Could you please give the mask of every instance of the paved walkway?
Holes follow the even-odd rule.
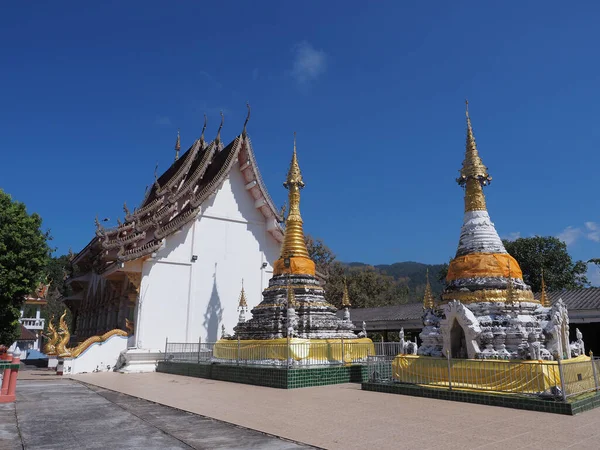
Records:
[[[117,449],[121,450],[140,449],[146,450],[239,449],[294,450],[305,449],[309,447],[240,427],[104,389],[100,387],[86,385],[67,379],[55,378],[45,381],[19,380],[16,404],[0,405],[0,449],[67,450]]]
[[[562,449],[569,448],[598,450],[600,446],[600,408],[573,417],[481,405],[362,391],[357,383],[290,390],[283,390],[157,373],[139,374],[97,373],[73,376],[74,379],[138,397],[295,441],[329,449],[477,449]]]

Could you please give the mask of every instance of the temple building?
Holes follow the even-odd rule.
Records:
[[[210,142],[205,141],[206,117],[201,136],[180,156],[180,138],[178,133],[175,149],[175,161],[161,176],[155,172],[154,181],[138,207],[131,211],[124,205],[124,218],[115,228],[104,228],[96,218],[96,235],[72,260],[78,272],[69,280],[74,293],[63,300],[74,315],[74,340],[78,341],[116,329],[128,330],[130,337],[129,347],[154,352],[164,349],[166,340],[173,342],[216,342],[222,325],[231,330],[238,321],[236,307],[240,280],[244,279],[245,297],[250,305],[260,303],[261,292],[267,287],[284,238],[280,216],[260,175],[253,147],[245,129],[251,113],[250,108],[241,133],[225,146],[221,139],[223,116],[215,138]]]
[[[569,358],[582,353],[577,343],[569,344],[569,321],[566,308],[561,299],[552,305],[543,299],[535,299],[530,287],[524,283],[521,270],[516,260],[506,251],[488,213],[483,189],[492,179],[479,156],[467,107],[467,132],[465,157],[457,183],[465,189],[465,212],[456,256],[449,265],[445,290],[442,294],[440,304],[435,304],[427,294],[424,303],[424,327],[420,335],[423,343],[419,349],[419,354],[426,356],[449,356],[456,358],[546,359]]]
[[[21,308],[19,321],[20,325],[20,335],[17,341],[10,346],[11,351],[18,347],[21,351],[23,360],[28,358],[29,349],[39,351],[42,347],[42,334],[45,327],[45,319],[41,317],[41,308],[47,304],[47,297],[50,285],[47,279],[43,282],[40,282],[37,287],[31,294],[27,295]],[[27,317],[34,313],[36,317]]]
[[[315,273],[315,264],[308,254],[303,231],[303,222],[300,212],[300,192],[305,186],[297,158],[296,142],[294,134],[294,145],[291,163],[284,186],[288,191],[289,212],[285,221],[285,234],[279,258],[275,261],[273,275],[263,293],[263,300],[251,310],[252,318],[246,321],[244,316],[240,315],[240,321],[234,329],[236,337],[244,341],[289,338],[310,339],[356,339],[349,313],[341,319],[336,316],[337,308],[326,301],[324,295],[324,289]],[[349,307],[349,300],[346,293],[344,304]]]

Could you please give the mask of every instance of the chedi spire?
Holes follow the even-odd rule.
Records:
[[[275,264],[275,269],[274,274],[291,273],[314,275],[315,271],[315,265],[309,256],[304,237],[303,228],[303,221],[300,212],[300,190],[305,187],[298,161],[296,145],[296,133],[294,133],[294,145],[292,158],[286,180],[282,185],[289,191],[288,196],[289,209],[285,223],[285,230],[284,239],[279,260]]]
[[[487,209],[483,188],[491,183],[491,177],[479,154],[475,140],[467,103],[466,118],[467,124],[465,156],[457,183],[465,189],[464,201],[465,209],[459,242],[455,258],[451,261],[446,279],[447,285],[442,299],[447,301],[456,299],[464,303],[480,301],[532,301],[533,297],[530,288],[522,281],[522,273],[518,263],[506,250],[491,220]]]
[[[426,275],[426,283],[423,301],[423,308],[426,309],[433,309],[435,306],[435,299],[432,292],[430,283],[429,278],[429,268],[427,268]]]

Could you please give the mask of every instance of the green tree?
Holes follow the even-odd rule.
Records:
[[[42,220],[38,214],[28,214],[23,203],[13,201],[9,195],[0,189],[0,344],[10,345],[19,337],[19,312],[26,296],[34,290],[41,279],[49,256],[49,248],[47,242],[49,234],[41,231]]]
[[[330,267],[329,276],[326,288],[326,300],[340,309],[345,280],[348,286],[349,296],[353,307],[375,307],[407,303],[409,297],[408,288],[405,284],[395,280],[392,276],[383,274],[373,266],[348,267],[338,262],[333,262]]]
[[[315,239],[306,233],[305,237],[305,241],[310,258],[315,262],[317,270],[325,275],[329,274],[329,268],[336,258],[336,256],[328,246],[319,238]]]
[[[523,279],[531,287],[534,292],[539,292],[541,288],[542,270],[548,291],[564,289],[574,289],[589,286],[589,282],[586,277],[587,266],[584,261],[573,261],[567,250],[566,244],[557,238],[550,236],[534,236],[536,237],[520,238],[513,241],[503,240],[504,245],[509,254],[515,258],[519,264],[523,273]]]
[[[47,299],[47,304],[43,310],[42,315],[46,320],[46,327],[48,326],[50,318],[54,316],[56,322],[66,308],[65,304],[62,302],[62,298],[71,295],[71,290],[65,280],[73,274],[73,267],[71,261],[72,254],[56,257],[51,257],[48,262],[46,269],[47,276],[51,283]],[[71,313],[67,309],[66,321],[71,330]]]
[[[439,282],[444,284],[445,285],[449,267],[449,263],[444,263],[440,269],[437,274],[437,278]],[[452,261],[453,257],[449,257],[449,261]]]

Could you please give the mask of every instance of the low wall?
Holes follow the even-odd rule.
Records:
[[[127,336],[114,335],[110,337],[105,341],[91,344],[85,351],[75,358],[64,358],[63,374],[71,374],[112,371],[117,363],[120,354],[127,349]]]
[[[277,367],[218,364],[210,364],[158,361],[157,372],[211,379],[276,388],[287,389],[355,382],[360,383],[367,380],[368,371],[366,366],[361,365],[325,367],[297,368],[291,369]]]
[[[408,384],[384,382],[363,382],[361,386],[362,390],[392,394],[397,394],[464,402],[497,406],[567,415],[572,415],[592,409],[600,407],[600,395],[595,393],[585,394],[579,397],[573,398],[566,402],[539,399],[527,396],[512,394],[495,394],[482,392],[478,393],[471,391],[448,390]]]

